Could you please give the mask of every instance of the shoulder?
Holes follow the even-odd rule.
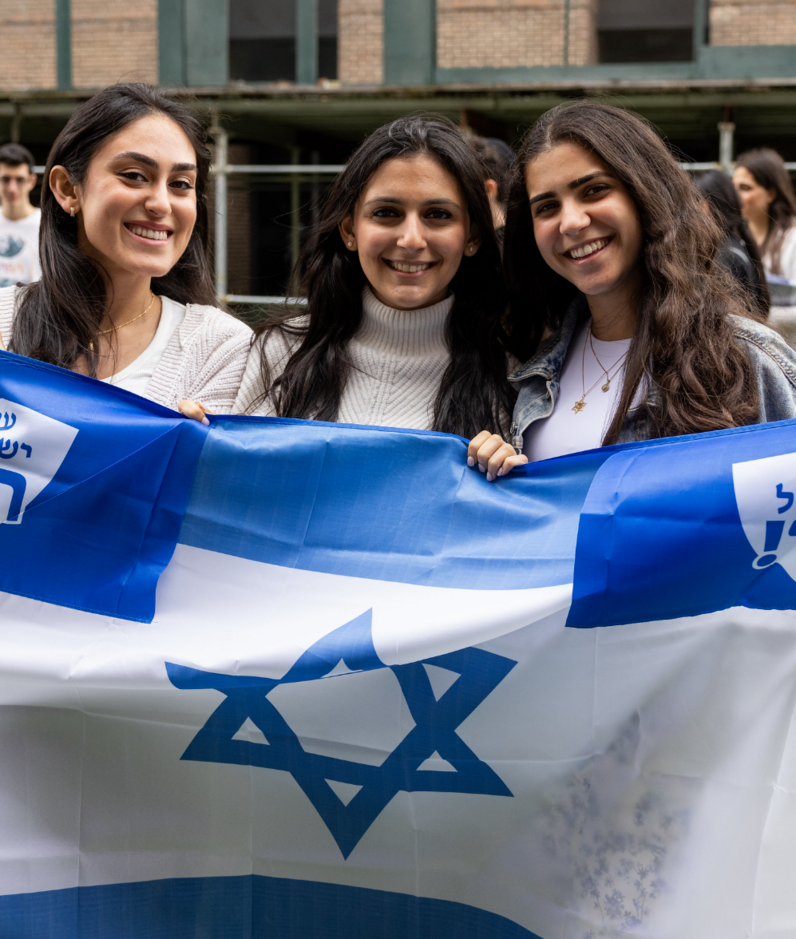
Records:
[[[780,335],[768,326],[750,319],[735,315],[729,317],[735,338],[747,352],[754,367],[761,370],[773,369],[779,371],[796,387],[796,355]]]
[[[216,307],[194,304],[184,306],[164,297],[164,302],[175,308],[185,310],[179,329],[180,339],[184,344],[204,340],[220,342],[237,339],[250,342],[252,334],[250,327],[234,316]]]
[[[309,323],[309,315],[304,314],[292,318],[264,329],[257,337],[252,348],[260,358],[265,357],[270,367],[274,367],[291,356],[302,342],[306,334]]]
[[[263,374],[263,359],[267,367],[267,372],[271,382],[279,378],[292,355],[301,343],[306,333],[309,322],[309,315],[300,315],[265,329],[257,336],[252,345],[234,409],[236,413],[274,414],[272,401],[264,399]]]

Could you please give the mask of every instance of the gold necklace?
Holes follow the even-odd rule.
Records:
[[[605,393],[609,391],[611,380],[616,377],[622,365],[630,350],[629,349],[610,367],[613,371],[613,375],[609,374],[610,370],[604,367],[597,354],[593,344],[593,333],[590,326],[589,331],[589,342],[592,353],[599,366],[602,370],[607,381],[601,386],[601,390]]]
[[[581,412],[587,406],[586,397],[603,379],[602,376],[596,380],[588,390],[585,389],[585,359],[586,343],[584,340],[582,360],[582,396],[571,409],[576,414]],[[607,380],[601,389],[605,392],[609,390],[611,380],[618,373],[629,350],[620,358],[615,368],[614,375],[609,375],[600,362],[595,352],[591,343],[591,325],[589,327],[590,344],[594,355]]]
[[[150,289],[151,299],[145,310],[130,320],[117,326],[113,326],[108,329],[98,331],[98,335],[104,335],[116,331],[129,325],[143,317],[148,313],[155,301],[156,295]],[[94,345],[93,341],[89,341],[89,352],[93,353],[94,349]]]
[[[103,330],[99,330],[99,334],[104,335],[116,331],[129,325],[146,315],[148,313],[155,301],[156,295],[150,290],[152,299],[144,311],[128,321],[117,326],[115,325],[108,329]]]

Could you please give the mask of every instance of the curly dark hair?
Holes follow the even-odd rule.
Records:
[[[650,421],[654,436],[682,435],[754,423],[758,417],[758,397],[754,373],[747,356],[735,340],[729,314],[758,318],[747,295],[735,297],[728,277],[712,263],[723,237],[716,223],[702,210],[696,190],[652,126],[640,116],[621,108],[585,100],[560,105],[545,113],[527,133],[521,145],[508,207],[504,261],[509,294],[508,329],[513,345],[526,360],[536,350],[545,332],[558,328],[578,289],[546,265],[536,244],[526,185],[526,169],[536,156],[563,143],[574,143],[598,157],[627,190],[637,207],[643,232],[642,285],[636,332],[628,354],[625,381],[615,415],[605,434],[603,445],[615,444],[641,382],[657,390],[656,406],[643,405],[642,412]]]
[[[514,395],[506,379],[506,357],[502,319],[506,307],[499,252],[480,165],[452,122],[429,114],[402,118],[379,128],[359,146],[330,190],[302,254],[303,286],[308,300],[306,325],[290,321],[297,315],[285,312],[258,329],[254,341],[266,342],[273,329],[302,339],[280,376],[271,375],[265,354],[262,358],[262,400],[270,397],[279,416],[336,421],[350,366],[347,345],[362,322],[362,291],[367,282],[357,255],[346,250],[337,227],[353,213],[358,199],[375,171],[389,160],[427,154],[454,177],[466,201],[472,232],[481,241],[477,254],[464,258],[449,287],[456,297],[446,325],[446,339],[452,358],[441,379],[434,406],[433,429],[470,437],[485,428],[501,434],[513,409]]]

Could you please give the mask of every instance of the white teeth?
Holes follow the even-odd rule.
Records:
[[[608,243],[608,239],[602,239],[577,248],[571,249],[568,253],[572,258],[577,259],[588,256],[598,250],[604,247]]]
[[[154,240],[160,240],[164,241],[168,239],[170,233],[166,231],[156,231],[137,226],[131,226],[130,230],[137,235],[141,237],[145,237]]]
[[[404,264],[394,261],[387,262],[395,269],[400,272],[409,273],[413,273],[431,268],[432,263],[414,264],[416,265]]]

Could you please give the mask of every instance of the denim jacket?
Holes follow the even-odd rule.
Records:
[[[510,374],[509,379],[518,389],[518,398],[514,409],[510,441],[519,452],[522,448],[524,431],[535,421],[547,417],[552,413],[560,391],[560,376],[569,345],[578,325],[588,315],[584,298],[578,297],[571,304],[558,331],[543,339],[535,355],[524,365]],[[731,316],[736,341],[747,354],[757,377],[760,423],[796,417],[796,355],[778,334],[768,327],[743,317]],[[653,385],[642,403],[630,409],[621,429],[618,443],[649,439],[654,436],[647,413],[647,407],[654,407],[658,396],[657,390]]]

